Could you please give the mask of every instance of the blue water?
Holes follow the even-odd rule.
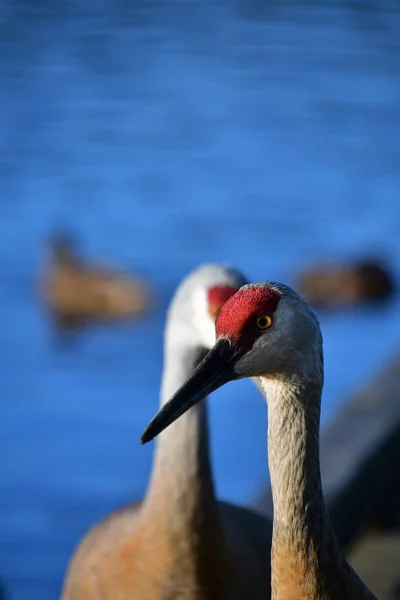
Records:
[[[178,280],[203,260],[225,260],[244,270],[252,280],[275,279],[290,282],[298,269],[317,260],[349,258],[382,251],[400,277],[400,114],[400,19],[395,2],[381,2],[379,11],[348,3],[265,4],[259,0],[214,1],[60,2],[4,2],[0,9],[0,137],[1,142],[0,265],[0,449],[0,569],[14,600],[56,600],[66,565],[74,545],[91,524],[120,504],[142,497],[150,469],[153,446],[139,447],[139,435],[157,408],[162,356],[161,349],[165,309]],[[142,322],[85,331],[70,349],[56,348],[34,289],[46,234],[60,224],[73,228],[82,239],[84,254],[114,262],[150,280],[158,299],[157,310]],[[265,453],[265,405],[246,380],[219,391],[211,404],[213,455],[219,496],[245,505],[268,477]],[[323,415],[325,423],[347,396],[380,369],[399,343],[399,303],[398,299],[379,309],[322,316],[327,368]]]

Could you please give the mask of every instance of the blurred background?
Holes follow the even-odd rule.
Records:
[[[139,446],[139,436],[157,409],[162,362],[162,339],[166,307],[179,280],[202,261],[224,261],[238,267],[252,280],[275,279],[294,285],[301,272],[321,263],[347,265],[373,256],[387,264],[395,281],[400,276],[400,12],[396,1],[275,2],[267,0],[25,0],[3,0],[0,9],[0,332],[0,574],[13,600],[53,600],[58,597],[67,562],[75,545],[91,525],[113,509],[143,496],[151,467],[153,445]],[[38,288],[49,236],[60,229],[74,232],[85,260],[114,264],[146,283],[155,302],[141,318],[66,333],[69,341],[60,343]],[[400,303],[396,294],[383,301],[320,311],[325,342],[326,378],[322,420],[325,424],[353,390],[375,375],[399,345]],[[268,475],[266,459],[266,408],[248,380],[217,391],[211,406],[212,448],[218,494],[224,499],[247,505]]]

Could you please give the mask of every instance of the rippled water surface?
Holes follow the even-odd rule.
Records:
[[[228,2],[106,2],[8,3],[0,8],[0,138],[1,142],[0,237],[0,437],[1,441],[0,568],[14,600],[54,600],[58,595],[65,567],[74,545],[90,525],[117,506],[143,495],[151,464],[152,446],[139,447],[138,436],[157,408],[165,308],[179,279],[202,260],[223,260],[240,267],[253,281],[268,278],[290,282],[299,268],[317,260],[352,257],[382,251],[400,275],[399,14],[388,1],[375,11],[360,3],[265,4],[259,0]],[[159,297],[157,310],[143,322],[84,332],[70,349],[56,348],[33,290],[46,234],[62,224],[78,231],[87,257],[103,257],[149,279]],[[249,382],[243,381],[220,390],[211,403],[212,445],[218,491],[223,498],[246,504],[268,476],[265,451],[266,408]],[[399,304],[396,300],[376,312],[368,309],[322,317],[327,368],[323,420],[327,420],[351,391],[376,372],[399,344]]]

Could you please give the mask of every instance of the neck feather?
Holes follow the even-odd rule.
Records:
[[[209,452],[209,442],[206,400],[191,408],[157,438],[153,469],[146,503],[163,511],[163,520],[168,521],[167,517],[176,519],[177,515],[182,526],[193,526],[193,522],[198,518],[202,520],[215,512],[216,504]],[[166,345],[161,394],[161,405],[165,404],[191,374],[205,353],[204,349],[194,346]]]
[[[319,432],[322,383],[306,383],[295,380],[260,379],[268,400],[268,453],[274,509],[272,560],[272,600],[338,600],[345,597],[353,600],[373,598],[346,562],[341,553],[324,504],[319,461]]]

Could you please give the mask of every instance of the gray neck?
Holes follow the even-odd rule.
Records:
[[[204,512],[210,513],[216,504],[209,452],[208,426],[206,400],[194,406],[157,437],[154,464],[146,503],[156,508],[162,506],[164,518],[169,514],[176,519],[177,513],[183,527],[186,522],[191,525],[196,517],[204,519]],[[161,393],[161,405],[165,404],[191,374],[207,351],[197,346],[171,345],[167,343]]]
[[[270,380],[262,377],[262,384],[268,399],[268,453],[274,509],[272,560],[272,600],[338,600],[345,598],[353,600],[373,598],[347,564],[341,553],[324,504],[319,463],[319,437],[321,385],[296,381]]]

